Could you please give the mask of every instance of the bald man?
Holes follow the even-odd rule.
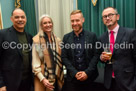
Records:
[[[6,29],[0,30],[0,91],[30,91],[33,82],[31,81],[33,80],[31,66],[31,52],[32,36],[28,34],[24,31],[24,27],[25,27],[27,21],[25,12],[21,9],[17,8],[15,9],[14,9],[12,13],[11,20],[13,22],[13,26],[10,26],[12,27]]]

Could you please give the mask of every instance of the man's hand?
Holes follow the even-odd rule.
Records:
[[[106,55],[106,52],[102,52],[101,56],[100,57],[101,61],[104,62],[108,62],[106,61],[110,60],[110,56]]]
[[[77,80],[81,78],[82,74],[82,72],[77,72],[77,74],[75,76]]]
[[[88,78],[87,74],[83,71],[81,71],[77,73],[75,77],[78,79],[76,80],[84,81]]]
[[[7,91],[6,88],[6,86],[4,86],[0,88],[0,91]]]

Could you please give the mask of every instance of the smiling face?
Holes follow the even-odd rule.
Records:
[[[48,17],[44,17],[41,22],[41,29],[45,32],[47,33],[51,33],[52,29],[53,29],[53,25],[52,20]]]
[[[11,19],[11,20],[13,23],[14,28],[18,31],[23,32],[24,30],[25,24],[26,26],[26,20],[27,22],[26,16],[23,10],[19,9],[15,9],[12,14]]]
[[[118,23],[117,22],[119,19],[119,13],[118,15],[116,11],[114,10],[116,9],[111,8],[108,8],[104,9],[104,10],[102,14],[104,24],[110,29],[114,29],[117,25]]]
[[[84,18],[82,14],[81,13],[77,13],[72,15],[71,16],[71,21],[72,29],[73,29],[75,33],[80,33],[82,30],[83,25],[84,21]]]

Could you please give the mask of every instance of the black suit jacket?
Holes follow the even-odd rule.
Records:
[[[87,65],[87,69],[84,70],[88,76],[88,79],[85,81],[81,82],[76,80],[75,76],[78,71],[75,66],[77,65],[75,65],[74,56],[74,49],[70,48],[66,48],[66,45],[69,45],[74,44],[74,38],[73,31],[65,35],[64,36],[63,40],[62,53],[62,59],[63,63],[66,67],[67,71],[67,76],[66,80],[69,81],[73,81],[74,83],[74,81],[78,83],[86,83],[94,81],[98,75],[97,65],[98,59],[99,58],[97,53],[95,53],[96,51],[95,46],[97,39],[96,35],[94,33],[86,31],[84,31],[85,39],[85,44],[87,45],[89,44],[93,46],[89,48],[86,48],[85,51],[85,61]]]
[[[133,49],[131,45],[130,49],[128,45],[132,44],[133,46],[132,41],[132,37],[131,37],[133,30],[131,29],[120,27],[119,28],[118,32],[114,46],[114,48],[112,58],[111,60],[115,62],[112,65],[110,64],[105,63],[105,67],[104,80],[104,84],[107,89],[110,88],[111,84],[112,76],[112,70],[114,70],[115,78],[115,79],[117,83],[117,84],[122,91],[135,91],[133,87],[135,79],[135,60],[133,55]],[[108,31],[106,32],[101,36],[99,40],[100,40],[100,41],[103,45],[108,44],[109,44],[109,36]],[[125,44],[125,48],[124,46]]]
[[[22,77],[21,78],[22,74],[23,62],[22,52],[22,48],[20,49],[18,49],[16,45],[20,42],[19,41],[16,34],[16,31],[13,26],[7,29],[0,30],[0,87],[5,86],[7,87],[7,91],[17,91],[17,89],[20,84]],[[26,33],[27,35],[27,40],[30,46],[32,45],[32,36]],[[29,59],[30,67],[31,69],[31,62],[32,58],[31,49],[29,53]],[[31,71],[32,72],[32,71],[30,68]],[[31,73],[29,73],[31,74],[33,73]]]

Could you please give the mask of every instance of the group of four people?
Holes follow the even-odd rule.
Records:
[[[77,10],[72,11],[70,16],[71,24],[73,31],[65,35],[64,36],[63,41],[54,35],[53,30],[53,21],[49,15],[42,15],[39,22],[39,30],[38,34],[33,37],[27,33],[26,33],[24,28],[27,20],[25,14],[23,10],[18,8],[12,11],[11,21],[13,22],[13,26],[9,28],[0,31],[0,91],[34,91],[32,90],[39,91],[82,91],[86,90],[92,91],[96,91],[93,85],[94,81],[98,75],[97,64],[99,60],[105,64],[104,81],[104,85],[108,91],[136,91],[136,82],[135,78],[136,74],[136,66],[135,62],[136,58],[136,36],[135,38],[136,30],[121,27],[118,23],[119,17],[120,17],[116,9],[112,7],[108,7],[103,10],[102,14],[102,18],[104,23],[107,27],[108,31],[103,34],[98,40],[95,33],[87,31],[83,28],[83,24],[85,20],[81,11]],[[104,52],[105,48],[104,46],[97,48],[97,42],[99,42],[99,46],[104,45],[110,49],[112,53],[112,58]],[[115,47],[114,45],[121,45],[122,43],[133,44],[130,48]],[[67,70],[66,78],[64,80],[63,66],[64,64]],[[112,60],[113,64],[109,64],[108,60]],[[71,46],[74,44],[76,47]],[[69,45],[70,47],[64,46]]]

